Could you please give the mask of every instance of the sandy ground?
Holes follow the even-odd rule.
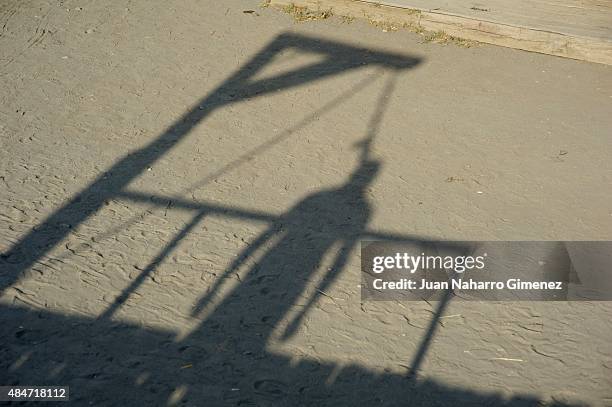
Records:
[[[0,251],[0,385],[69,385],[74,405],[566,405],[612,405],[612,302],[483,303],[452,301],[438,321],[431,342],[426,340],[436,303],[360,302],[359,240],[365,237],[397,236],[408,239],[513,240],[612,240],[612,67],[487,46],[469,48],[423,42],[419,34],[383,31],[362,21],[329,20],[295,24],[291,17],[249,1],[34,1],[0,2]],[[419,373],[406,376],[420,358]]]

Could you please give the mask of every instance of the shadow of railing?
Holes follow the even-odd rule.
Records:
[[[184,340],[176,342],[176,332],[149,328],[122,322],[103,321],[15,307],[1,307],[3,349],[0,354],[0,382],[4,385],[28,385],[37,384],[70,386],[71,404],[78,405],[113,406],[165,405],[168,401],[179,400],[178,405],[195,406],[373,406],[522,406],[539,407],[543,403],[535,396],[516,394],[510,397],[500,392],[483,392],[448,385],[429,379],[408,378],[404,375],[386,372],[376,372],[357,364],[338,364],[305,357],[297,360],[262,349],[256,335],[259,327],[245,320],[239,332],[233,331],[234,324],[225,325],[220,315]],[[545,405],[562,406],[567,404],[553,403]],[[230,319],[237,320],[237,316],[225,315]]]

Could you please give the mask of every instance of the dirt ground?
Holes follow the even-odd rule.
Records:
[[[437,304],[424,302],[360,302],[359,240],[369,238],[468,240],[612,240],[612,67],[483,45],[469,48],[425,42],[420,35],[406,31],[386,32],[363,21],[335,18],[296,24],[291,16],[250,1],[3,0],[0,5],[0,141],[0,385],[69,385],[73,405],[116,405],[320,405],[612,405],[612,302],[452,302],[430,329]]]

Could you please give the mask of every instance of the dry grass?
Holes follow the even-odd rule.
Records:
[[[423,36],[424,42],[431,42],[441,44],[452,44],[463,47],[468,48],[472,47],[478,44],[478,42],[457,37],[452,36],[448,34],[443,31],[435,31],[437,32],[429,31],[424,31],[421,35]]]
[[[397,25],[390,22],[385,21],[373,20],[369,20],[369,23],[374,26],[381,29],[383,32],[396,31],[401,27]]]
[[[284,12],[292,16],[296,22],[301,22],[319,20],[327,19],[333,16],[331,9],[322,10],[320,9],[313,10],[308,7],[304,6],[297,6],[293,4],[290,4],[279,8]]]
[[[342,22],[348,24],[352,23],[355,19],[355,17],[354,16],[346,15],[342,15],[340,16],[339,16]]]
[[[434,43],[446,45],[447,44],[452,44],[467,48],[475,46],[479,44],[478,42],[457,37],[448,34],[443,31],[427,31],[418,23],[408,23],[400,24],[378,19],[378,20],[367,18],[370,24],[379,28],[384,32],[398,31],[401,28],[413,32],[422,36],[423,38],[423,42],[430,43]],[[414,9],[415,13],[419,13],[419,11]]]
[[[379,28],[384,32],[392,32],[404,29],[421,35],[425,43],[452,44],[467,48],[480,44],[476,41],[468,40],[453,36],[441,31],[426,31],[418,22],[418,17],[422,11],[415,9],[405,9],[404,12],[410,15],[416,16],[414,23],[399,23],[386,20],[379,18],[375,19],[367,15],[363,16],[368,20],[370,24]],[[292,16],[296,22],[303,22],[328,19],[334,15],[331,9],[316,9],[306,6],[299,6],[292,3],[283,6],[279,5],[274,7]],[[350,23],[355,20],[355,16],[345,15],[338,15],[343,23]],[[267,7],[271,5],[271,0],[263,0],[260,7]],[[382,7],[381,3],[377,3],[373,5]]]

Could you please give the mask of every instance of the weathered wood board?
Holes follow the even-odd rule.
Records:
[[[370,20],[416,26],[428,31],[442,31],[449,35],[471,40],[535,52],[612,65],[612,0],[519,0],[515,1],[503,0],[482,0],[478,1],[466,0],[388,0],[382,1],[360,0],[273,0],[272,4],[288,5],[292,4],[318,8],[332,9],[334,14],[368,18]]]

